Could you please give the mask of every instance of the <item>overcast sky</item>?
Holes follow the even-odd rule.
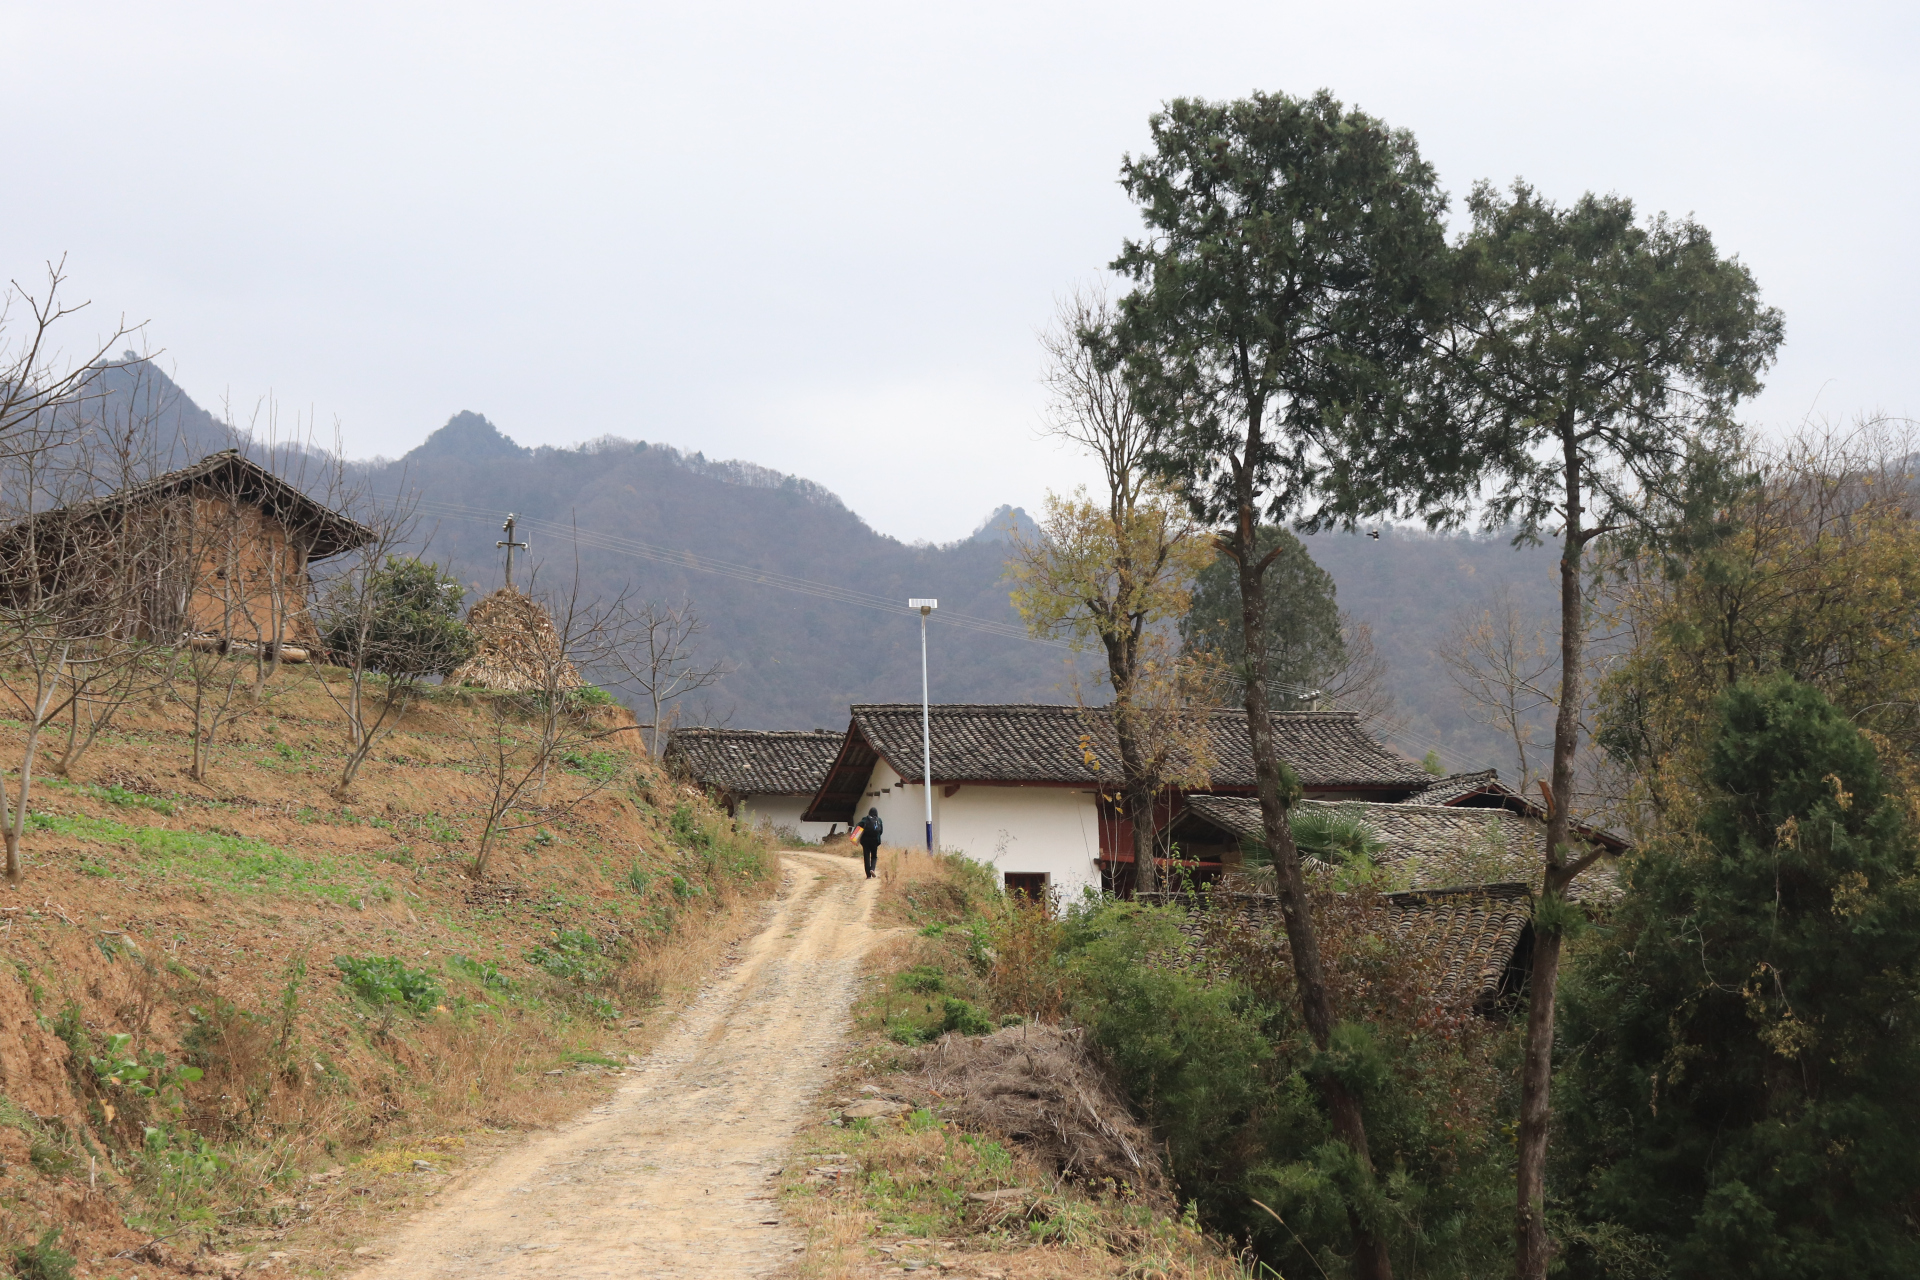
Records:
[[[1122,153],[1142,147],[1148,114],[1169,97],[1323,88],[1414,133],[1456,198],[1476,179],[1526,177],[1557,199],[1601,189],[1704,222],[1786,312],[1788,341],[1754,421],[1778,430],[1807,415],[1917,411],[1920,43],[1912,4],[1296,4],[1292,3],[746,4],[59,4],[1,1],[0,268],[24,281],[42,259],[65,254],[91,330],[125,312],[199,402],[244,418],[260,396],[339,428],[351,455],[399,455],[461,408],[483,412],[521,443],[568,444],[611,433],[796,471],[831,486],[878,529],[908,540],[964,536],[1001,502],[1027,505],[1088,475],[1082,463],[1037,440],[1036,333],[1063,289],[1099,277],[1136,220],[1114,181]]]

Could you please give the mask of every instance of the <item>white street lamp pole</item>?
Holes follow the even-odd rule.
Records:
[[[928,688],[927,636],[927,618],[937,606],[937,599],[910,599],[908,605],[919,610],[922,625],[923,725],[923,787],[925,794],[925,834],[927,851],[931,854],[934,850],[930,757],[930,718]]]

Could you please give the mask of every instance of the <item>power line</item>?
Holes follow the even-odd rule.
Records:
[[[915,613],[894,599],[840,585],[809,580],[603,532],[551,521],[522,517],[520,526],[569,540],[586,547],[722,577],[898,615],[911,615]],[[942,609],[943,621],[967,630],[1064,649],[1072,647],[1061,641],[1032,637],[1023,627]],[[490,525],[495,515],[483,509],[421,498],[416,505],[427,513]]]
[[[590,548],[721,577],[751,585],[764,586],[900,616],[914,616],[916,611],[893,599],[847,587],[792,576],[560,522],[521,517],[519,525]],[[943,621],[966,630],[1069,651],[1075,647],[1064,641],[1033,636],[1022,627],[942,609]],[[1337,709],[1355,711],[1371,725],[1385,726],[1391,735],[1433,751],[1444,760],[1452,756],[1458,765],[1454,750],[1428,735],[1414,731],[1409,722],[1340,705],[1340,699],[1329,697]],[[487,509],[422,498],[414,504],[423,512],[490,526],[498,514]],[[1294,702],[1304,694],[1328,696],[1299,682],[1268,681],[1269,692]]]

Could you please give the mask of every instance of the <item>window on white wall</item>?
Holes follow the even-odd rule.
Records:
[[[1043,901],[1047,899],[1050,881],[1050,873],[1027,873],[1005,872],[1004,877],[1005,892],[1013,896],[1021,896],[1036,901]]]

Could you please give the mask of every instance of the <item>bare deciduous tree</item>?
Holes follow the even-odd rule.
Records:
[[[1340,621],[1346,662],[1324,682],[1323,692],[1339,709],[1355,711],[1369,722],[1384,717],[1392,710],[1393,700],[1388,684],[1389,670],[1386,660],[1378,651],[1370,625],[1342,611]]]
[[[398,554],[417,542],[412,500],[403,487],[400,496],[382,499],[363,492],[344,496],[334,504],[352,512],[371,536],[331,568],[317,592],[314,619],[329,661],[315,666],[316,678],[345,721],[346,750],[333,795],[346,800],[361,768],[377,744],[393,732],[429,676],[444,675],[472,653],[472,638],[459,616],[463,593],[458,582],[423,560]],[[344,466],[335,473],[344,484]]]
[[[482,711],[470,738],[474,761],[486,785],[486,805],[479,847],[469,872],[475,879],[485,879],[500,837],[563,816],[622,776],[615,769],[587,774],[584,788],[565,800],[550,799],[547,784],[552,766],[632,728],[630,724],[611,723],[598,709],[610,700],[579,673],[609,665],[636,637],[634,619],[624,598],[602,605],[581,600],[577,571],[567,592],[527,596],[527,610],[544,609],[550,631],[540,635],[533,625],[512,658],[518,690],[482,693]]]
[[[689,600],[674,606],[648,603],[620,619],[621,643],[613,648],[606,661],[613,683],[636,689],[646,700],[651,711],[649,751],[658,757],[662,732],[675,701],[698,690],[711,687],[734,670],[724,659],[703,663],[697,653],[697,641],[705,628]]]
[[[8,451],[0,471],[0,490],[7,498],[7,526],[0,538],[0,699],[23,724],[11,791],[0,779],[0,838],[4,841],[6,879],[17,884],[25,877],[21,846],[32,804],[34,774],[48,729],[63,716],[79,715],[76,704],[137,662],[143,600],[142,525],[129,524],[93,502],[85,471],[57,448],[57,414],[44,414],[15,431],[20,447]]]
[[[1121,776],[1116,781],[1132,831],[1136,889],[1156,889],[1154,805],[1159,794],[1180,767],[1204,770],[1202,738],[1183,732],[1193,723],[1176,704],[1193,689],[1192,663],[1179,658],[1166,634],[1191,604],[1193,578],[1212,556],[1177,495],[1148,479],[1151,426],[1136,404],[1112,346],[1118,317],[1106,297],[1084,289],[1062,301],[1055,327],[1043,336],[1050,396],[1046,433],[1090,452],[1101,464],[1106,492],[1096,497],[1048,495],[1046,519],[1036,537],[1013,531],[1008,573],[1015,585],[1013,599],[1032,633],[1100,647],[1113,697],[1107,709],[1115,733]]]
[[[44,290],[35,294],[15,280],[0,298],[0,450],[11,451],[19,447],[52,448],[63,438],[52,431],[46,419],[68,412],[99,393],[99,374],[113,363],[105,357],[138,329],[120,321],[110,336],[84,344],[91,354],[77,358],[66,357],[58,347],[66,321],[90,304],[65,302],[60,296],[66,280],[64,260],[48,264]],[[27,434],[21,446],[11,443],[22,432]]]
[[[1461,693],[1465,709],[1472,718],[1497,730],[1513,744],[1517,786],[1529,791],[1538,777],[1537,764],[1552,747],[1553,718],[1557,710],[1559,648],[1552,620],[1531,615],[1516,599],[1508,586],[1501,584],[1478,614],[1464,610],[1449,630],[1439,653],[1450,680]]]

